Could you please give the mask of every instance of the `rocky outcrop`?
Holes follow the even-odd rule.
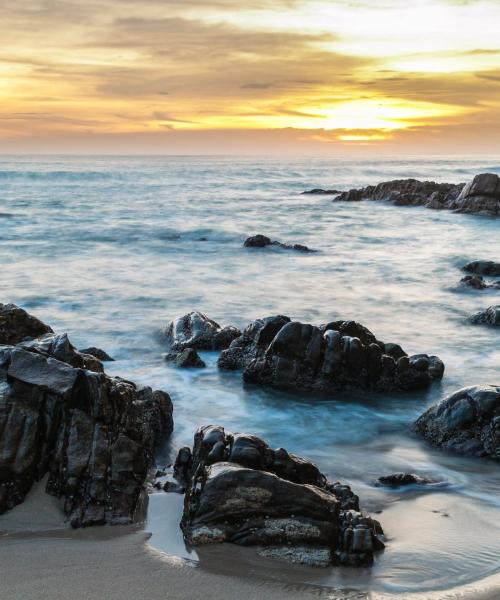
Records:
[[[64,511],[74,527],[108,523],[131,523],[139,506],[148,469],[153,463],[155,446],[161,438],[172,431],[172,404],[167,394],[117,378],[111,378],[102,372],[102,365],[96,358],[76,351],[65,335],[49,334],[37,340],[0,347],[0,514],[22,502],[34,482],[48,473],[47,492],[62,499]]]
[[[192,348],[187,348],[177,353],[170,353],[165,356],[165,361],[174,363],[176,367],[183,368],[203,368],[207,365],[200,357],[196,351]]]
[[[496,326],[500,326],[500,305],[489,306],[488,308],[473,315],[468,319],[470,323],[475,324]]]
[[[398,206],[422,206],[433,209],[448,209],[463,213],[482,213],[492,216],[500,216],[500,178],[494,174],[479,174],[468,185],[460,184],[438,183],[413,179],[395,180],[381,183],[375,186],[370,186],[341,193],[332,201],[358,201],[365,200],[388,201]]]
[[[331,189],[313,188],[315,189],[307,190],[301,193],[304,195],[335,195],[343,193],[339,190]]]
[[[251,435],[226,433],[222,427],[207,426],[199,429],[195,436],[192,455],[177,461],[184,465],[189,464],[184,509],[181,525],[187,543],[194,546],[212,543],[229,542],[242,545],[256,546],[263,555],[316,566],[343,564],[355,566],[372,564],[375,551],[383,548],[382,530],[378,522],[359,512],[358,499],[346,485],[328,482],[315,465],[282,449],[273,450],[263,440]]]
[[[411,390],[426,388],[433,380],[443,378],[444,366],[438,357],[423,354],[408,356],[399,345],[382,343],[364,326],[353,321],[337,321],[318,327],[291,320],[283,315],[253,321],[220,357],[218,364],[221,369],[243,369],[245,381],[286,389],[331,393],[342,390],[357,389],[380,391]]]
[[[304,245],[300,244],[290,244],[272,240],[268,237],[260,234],[257,234],[246,239],[244,243],[244,247],[251,248],[261,248],[269,246],[274,246],[289,250],[293,250],[306,253],[311,252],[318,252]]]
[[[421,435],[434,446],[471,456],[488,457],[500,461],[500,386],[485,385],[464,388],[454,393],[426,411],[414,424],[415,431]]]
[[[22,341],[22,340],[35,338],[54,331],[51,328],[35,317],[29,314],[23,309],[13,304],[0,304],[0,344],[14,345]]]
[[[242,334],[237,328],[231,326],[222,328],[219,324],[212,320],[202,313],[197,311],[194,311],[170,322],[161,332],[162,336],[167,342],[173,352],[179,352],[188,348],[199,350],[222,350],[228,347],[232,341]]]
[[[399,487],[404,487],[412,485],[420,485],[418,486],[429,485],[439,483],[438,481],[425,477],[410,473],[396,473],[389,475],[379,477],[375,485],[379,486],[396,488]]]
[[[114,359],[110,356],[103,350],[99,348],[93,347],[88,348],[79,350],[79,352],[85,354],[93,356],[102,362],[114,362]]]
[[[467,263],[462,269],[467,272],[479,275],[488,276],[500,276],[500,263],[492,261],[481,260],[478,260]]]

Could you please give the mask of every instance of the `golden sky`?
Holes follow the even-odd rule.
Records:
[[[238,152],[440,152],[477,153],[498,152],[500,137],[500,0],[229,0],[0,0],[0,152],[39,151],[211,153]]]

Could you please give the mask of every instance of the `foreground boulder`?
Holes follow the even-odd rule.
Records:
[[[210,319],[202,313],[197,311],[194,311],[170,322],[162,331],[162,335],[170,345],[172,352],[179,352],[189,348],[197,350],[222,350],[228,347],[234,339],[240,336],[241,332],[235,327],[226,327],[222,328],[218,323]]]
[[[251,248],[261,248],[269,246],[276,246],[284,249],[293,250],[301,252],[318,252],[304,245],[300,244],[290,244],[272,240],[268,237],[261,234],[257,234],[246,239],[244,243],[244,247]]]
[[[500,305],[494,305],[469,317],[469,322],[473,324],[478,324],[494,326],[500,326]]]
[[[23,309],[13,304],[0,304],[0,344],[16,344],[24,340],[38,337],[48,333],[54,333],[51,328],[35,317],[29,314]]]
[[[375,186],[369,186],[359,189],[355,189],[339,194],[333,201],[358,201],[365,200],[388,201],[398,206],[422,206],[433,209],[448,209],[463,213],[482,213],[492,216],[500,216],[500,178],[494,174],[479,174],[468,185],[460,184],[438,183],[413,179],[395,180],[381,183]]]
[[[117,378],[112,378],[103,373],[101,363],[93,357],[77,352],[65,335],[49,334],[37,340],[0,347],[0,514],[23,501],[34,482],[48,473],[47,492],[62,499],[64,512],[74,527],[108,523],[129,523],[133,521],[143,493],[146,475],[153,462],[155,445],[172,430],[172,402],[167,394]]]
[[[471,456],[488,457],[500,461],[500,386],[485,385],[464,388],[447,397],[443,401],[427,410],[414,424],[415,431],[421,435],[434,446]]]
[[[199,429],[195,436],[192,456],[183,456],[177,462],[188,466],[185,470],[187,482],[184,509],[181,525],[187,543],[194,546],[212,543],[230,542],[242,545],[256,546],[263,555],[315,566],[342,564],[355,566],[372,564],[375,551],[383,548],[382,530],[378,522],[359,512],[359,502],[348,486],[337,483],[329,483],[315,465],[282,449],[273,450],[262,440],[255,436],[225,432],[222,427],[207,426]],[[183,455],[188,454],[183,447]]]
[[[500,263],[492,261],[481,260],[478,260],[467,263],[462,269],[467,272],[479,275],[490,276],[500,276]]]
[[[286,389],[329,393],[342,390],[357,389],[380,391],[411,390],[426,388],[433,380],[443,378],[444,366],[439,357],[420,354],[409,357],[398,344],[384,344],[362,325],[353,321],[337,321],[319,327],[292,321],[285,315],[256,320],[245,329],[240,337],[233,341],[228,349],[221,353],[218,364],[221,369],[243,369],[245,381]]]

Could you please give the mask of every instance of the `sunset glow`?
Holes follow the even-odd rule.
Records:
[[[84,4],[70,0],[27,0],[21,3],[8,0],[0,3],[2,14],[2,46],[0,52],[0,139],[2,152],[62,148],[73,139],[83,140],[86,147],[99,149],[99,136],[105,136],[109,149],[120,149],[123,134],[145,153],[153,134],[156,150],[174,151],[183,133],[190,136],[193,152],[206,151],[203,132],[209,132],[223,150],[228,131],[241,131],[244,151],[259,151],[261,142],[248,142],[249,129],[280,147],[313,150],[320,137],[334,152],[361,144],[377,149],[419,148],[438,143],[445,149],[461,147],[474,152],[492,151],[492,135],[500,136],[500,45],[498,33],[500,5],[497,1],[419,0],[409,5],[394,1],[252,0],[244,6],[231,0],[160,1],[92,0]]]

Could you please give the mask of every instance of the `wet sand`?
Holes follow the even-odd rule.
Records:
[[[243,562],[238,560],[238,554],[247,550],[234,547],[215,547],[201,554],[199,563],[167,555],[150,547],[148,543],[149,534],[136,527],[98,527],[82,530],[71,530],[64,522],[56,500],[42,493],[43,482],[30,494],[25,502],[0,518],[0,597],[4,600],[99,600],[105,599],[186,600],[210,599],[289,600],[327,599],[332,600],[383,600],[390,598],[449,600],[500,600],[500,588],[497,579],[491,579],[472,586],[429,595],[414,595],[385,596],[357,591],[336,590],[301,583],[298,571],[272,561],[273,566],[261,579],[254,570],[242,569]]]

